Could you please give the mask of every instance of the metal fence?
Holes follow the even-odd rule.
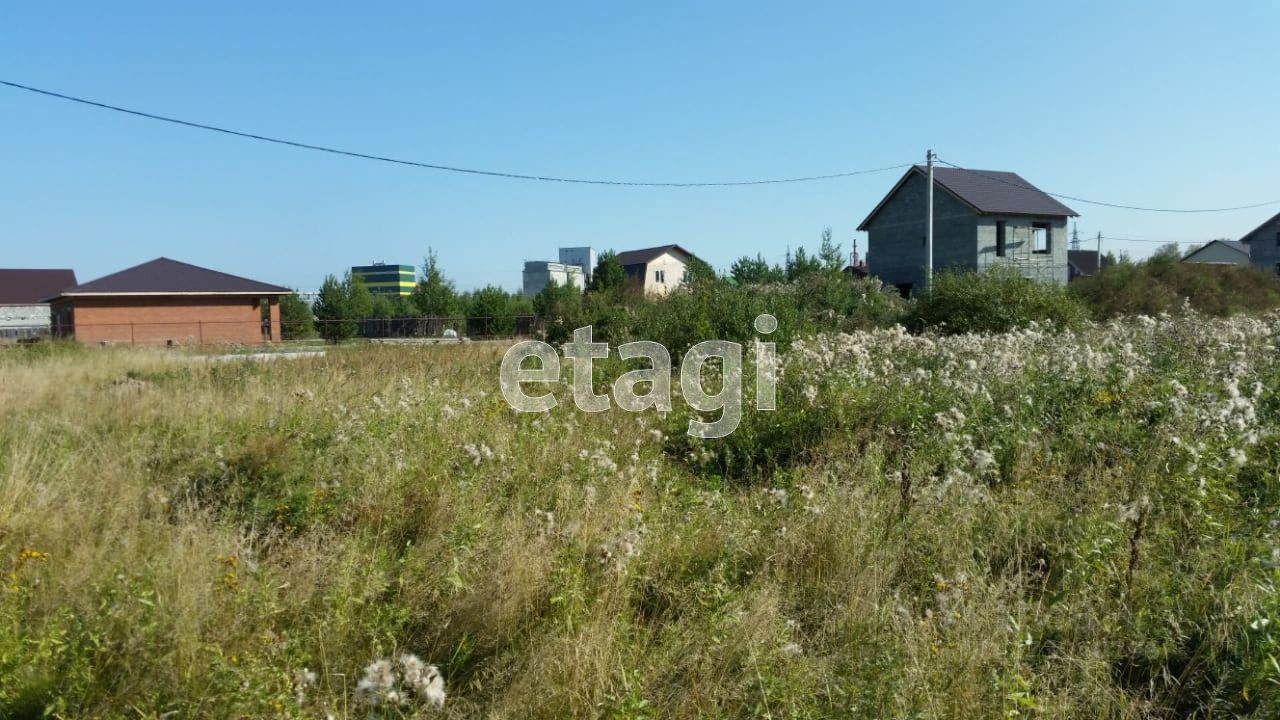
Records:
[[[543,321],[533,314],[501,317],[454,316],[446,317],[374,318],[356,320],[317,320],[310,322],[222,321],[210,320],[153,322],[87,323],[0,326],[0,344],[16,344],[50,338],[77,339],[90,344],[135,346],[144,345],[203,345],[248,344],[309,339],[425,339],[463,338],[482,339],[532,336],[542,333]]]

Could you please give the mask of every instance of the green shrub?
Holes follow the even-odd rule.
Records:
[[[1224,316],[1242,312],[1256,312],[1280,307],[1280,278],[1251,266],[1219,265],[1180,262],[1178,258],[1162,254],[1145,261],[1136,263],[1125,260],[1110,265],[1094,276],[1081,279],[1072,284],[1071,290],[1086,303],[1097,319],[1106,319],[1122,315],[1176,313],[1187,305],[1204,314]]]
[[[894,290],[884,288],[878,280],[861,280],[836,272],[815,272],[788,283],[742,285],[723,279],[699,279],[666,295],[643,298],[605,293],[587,293],[580,304],[560,308],[552,317],[547,317],[546,339],[557,344],[568,339],[574,328],[592,325],[594,339],[615,345],[632,340],[650,340],[664,345],[677,357],[693,345],[704,340],[728,340],[746,345],[761,336],[753,329],[756,316],[768,313],[778,320],[777,330],[765,337],[783,351],[798,337],[825,331],[849,331],[891,326],[901,321],[907,305]]]
[[[295,293],[291,293],[281,297],[279,304],[282,339],[289,340],[314,338],[318,335],[315,326],[315,318],[310,304]]]
[[[1088,319],[1088,310],[1080,300],[1064,287],[1036,282],[1023,277],[1013,269],[997,266],[982,272],[945,272],[934,275],[931,289],[917,299],[906,319],[906,325],[915,332],[929,329],[948,334],[973,333],[999,333],[1026,326],[1033,322],[1050,322],[1058,328],[1077,328]]]

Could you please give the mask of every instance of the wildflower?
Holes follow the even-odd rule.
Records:
[[[446,696],[443,679],[436,666],[427,664],[420,660],[417,656],[410,654],[403,654],[398,658],[398,663],[402,671],[404,687],[416,697],[435,707],[443,706]]]
[[[372,663],[365,668],[363,676],[357,683],[356,694],[357,700],[372,705],[378,705],[387,701],[387,695],[392,692],[397,680],[391,661],[383,659]]]
[[[786,507],[788,500],[788,494],[786,489],[782,488],[767,488],[762,491],[766,495],[776,504],[782,507]]]
[[[1228,449],[1227,452],[1228,457],[1234,466],[1239,467],[1243,467],[1247,462],[1247,455],[1243,450],[1234,447]]]
[[[994,455],[988,451],[979,449],[974,451],[973,460],[973,464],[976,470],[981,473],[994,466],[996,462]]]
[[[483,462],[494,458],[494,454],[493,450],[483,443],[477,444],[468,443],[463,445],[464,452],[470,457],[473,465],[478,466]]]
[[[293,682],[295,692],[295,696],[298,704],[305,704],[307,697],[306,691],[317,683],[317,677],[316,673],[308,668],[304,667],[294,675]]]
[[[540,509],[535,509],[534,516],[538,519],[540,526],[540,532],[544,537],[552,535],[555,533],[556,522],[554,513],[550,511],[544,511]]]

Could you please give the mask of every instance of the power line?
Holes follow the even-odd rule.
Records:
[[[1207,240],[1165,240],[1151,239],[1129,238],[1107,236],[1103,235],[1101,239],[1112,241],[1145,243],[1164,244],[1189,245],[1204,244],[1211,241]]]
[[[1225,212],[1252,209],[1273,205],[1280,204],[1280,199],[1234,207],[1194,209],[1155,208],[1092,200],[1065,194],[1043,191],[1039,191],[1054,197],[1089,204],[1119,209],[1149,212],[1177,213],[1184,214]],[[1039,190],[1037,188],[1013,182],[989,173],[962,167],[944,160],[937,161],[962,171],[971,173],[1015,187],[1028,190]]]
[[[253,140],[350,157],[449,172],[522,180],[578,184],[617,186],[693,188],[704,187],[730,187],[810,182],[836,179],[906,168],[910,163],[860,170],[811,176],[741,181],[703,182],[652,182],[560,177],[467,168],[401,159],[335,148],[256,134],[122,107],[0,79],[0,85],[67,101],[144,118]]]

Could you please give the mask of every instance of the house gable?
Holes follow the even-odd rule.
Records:
[[[1225,264],[1251,264],[1250,246],[1241,242],[1231,241],[1214,240],[1192,251],[1183,257],[1182,261],[1192,263]]]

